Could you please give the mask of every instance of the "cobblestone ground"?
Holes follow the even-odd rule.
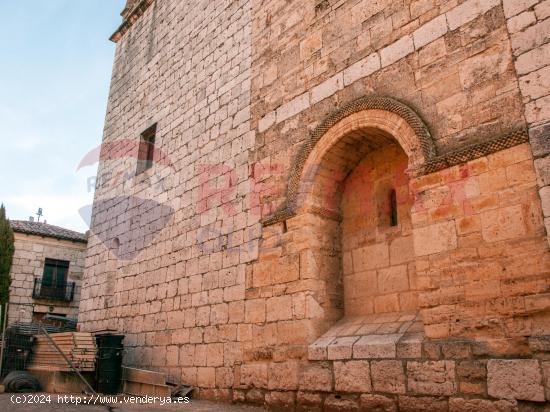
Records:
[[[189,404],[177,405],[163,405],[156,404],[142,405],[132,405],[128,404],[122,405],[113,405],[110,410],[114,412],[137,411],[177,411],[210,412],[260,412],[265,411],[260,408],[241,405],[235,405],[198,400],[192,400]],[[109,411],[109,407],[98,405],[85,405],[63,404],[57,402],[57,395],[51,395],[51,402],[41,403],[27,403],[17,404],[12,401],[12,394],[5,394],[0,394],[0,411],[21,412],[42,411],[40,412],[60,411],[99,412]]]

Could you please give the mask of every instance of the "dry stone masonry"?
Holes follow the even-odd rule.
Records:
[[[547,407],[550,400],[550,259],[550,167],[550,1],[524,0],[219,0],[213,1],[135,0],[123,10],[123,22],[112,38],[117,44],[79,316],[82,330],[117,329],[126,335],[128,365],[158,370],[199,388],[200,397],[264,405],[273,410],[320,411],[516,411]],[[154,130],[152,168],[142,169],[144,140]]]

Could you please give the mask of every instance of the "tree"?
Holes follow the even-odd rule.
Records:
[[[6,217],[6,213],[4,205],[0,204],[0,304],[7,303],[9,298],[9,289],[11,281],[10,276],[10,272],[14,250],[14,234],[8,219]]]

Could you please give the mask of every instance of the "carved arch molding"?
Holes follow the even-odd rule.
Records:
[[[418,177],[435,172],[524,143],[529,141],[527,129],[524,127],[499,136],[488,139],[482,143],[468,144],[443,154],[439,154],[432,136],[426,124],[414,110],[405,104],[391,97],[373,95],[362,97],[346,104],[331,114],[318,126],[312,131],[294,159],[288,179],[286,201],[277,211],[263,219],[263,225],[268,226],[295,216],[298,206],[298,196],[305,169],[311,156],[315,156],[320,142],[327,134],[333,134],[333,138],[343,137],[347,132],[363,128],[379,128],[391,135],[402,147],[410,159],[410,172],[413,177]],[[382,120],[380,113],[385,113]]]

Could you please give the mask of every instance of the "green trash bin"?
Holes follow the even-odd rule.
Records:
[[[108,394],[118,394],[121,386],[122,378],[122,372],[123,340],[125,335],[118,335],[107,334],[103,335],[96,335],[97,350],[96,361],[96,389],[99,393]]]

